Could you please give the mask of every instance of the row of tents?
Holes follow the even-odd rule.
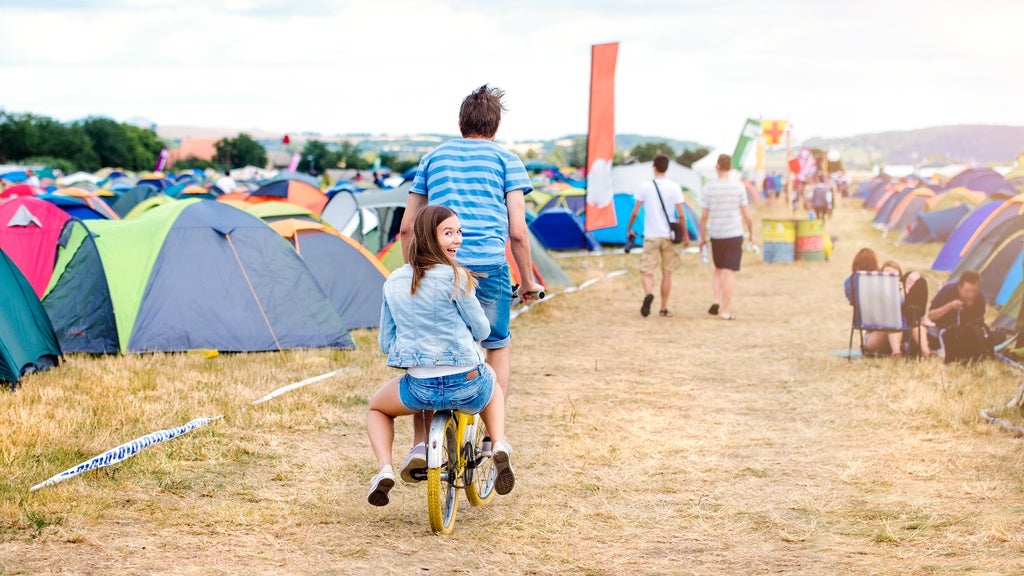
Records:
[[[612,177],[613,199],[617,222],[616,226],[588,232],[585,228],[584,214],[586,201],[586,190],[563,182],[542,186],[535,180],[535,190],[526,197],[534,209],[528,213],[528,220],[531,231],[547,249],[556,251],[569,250],[600,250],[603,245],[622,245],[626,243],[628,222],[635,204],[634,193],[644,182],[654,179],[652,162],[646,162],[612,167]],[[690,238],[694,240],[698,237],[699,194],[702,182],[701,177],[693,170],[671,161],[666,176],[681,185],[684,191],[684,213]],[[644,233],[643,206],[634,228],[638,235],[636,243],[642,246]]]
[[[1024,284],[1024,170],[1012,172],[1005,177],[989,169],[970,169],[950,180],[945,186],[923,185],[913,181],[895,180],[880,176],[862,182],[853,195],[864,200],[864,208],[875,212],[873,224],[887,234],[898,230],[903,243],[942,242],[942,247],[931,267],[935,271],[950,272],[950,282],[956,282],[965,270],[975,270],[981,274],[981,291],[987,302],[1000,311],[993,327],[1009,333],[1020,332],[1019,322]]]
[[[122,191],[84,186],[31,190],[7,188],[0,204],[0,285],[4,286],[0,309],[0,351],[7,365],[0,368],[1,381],[17,381],[19,375],[54,365],[62,353],[122,353],[208,349],[243,352],[321,347],[352,348],[351,329],[374,328],[379,324],[382,285],[389,272],[402,264],[399,228],[409,187],[358,193],[344,188],[325,192],[303,179],[286,179],[225,193],[209,181],[192,182],[177,197],[140,179]],[[534,238],[535,277],[548,286],[571,285],[571,281]]]

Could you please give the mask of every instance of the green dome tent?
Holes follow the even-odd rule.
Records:
[[[304,261],[289,244],[261,220],[229,205],[208,200],[184,200],[157,207],[132,220],[87,222],[88,234],[71,231],[60,251],[54,276],[44,301],[62,339],[79,342],[80,347],[66,349],[87,352],[142,352],[205,349],[240,352],[319,347],[355,348],[344,324]],[[75,311],[94,310],[98,313],[86,319]]]

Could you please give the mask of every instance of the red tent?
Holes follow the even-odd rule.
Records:
[[[29,282],[37,295],[41,297],[47,287],[53,272],[56,255],[56,246],[64,225],[71,218],[66,212],[46,201],[29,197],[19,197],[0,201],[0,247],[16,265]]]

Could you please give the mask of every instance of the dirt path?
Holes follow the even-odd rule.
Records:
[[[999,404],[1011,396],[1022,376],[999,365],[947,370],[939,363],[839,360],[827,351],[846,347],[850,314],[840,287],[853,253],[864,242],[902,260],[907,268],[926,269],[930,249],[894,248],[883,243],[858,211],[846,210],[829,230],[840,238],[833,263],[767,266],[750,260],[739,279],[733,323],[707,316],[710,270],[691,254],[677,277],[670,319],[639,317],[638,256],[562,260],[577,279],[628,266],[631,272],[539,306],[515,321],[516,379],[509,428],[519,480],[514,494],[485,509],[460,508],[455,535],[446,539],[428,534],[423,487],[398,487],[393,505],[378,511],[363,502],[373,460],[361,429],[364,406],[351,398],[365,397],[385,374],[363,335],[359,377],[327,385],[306,402],[285,403],[269,414],[226,422],[216,435],[194,441],[223,449],[219,454],[175,459],[177,467],[159,482],[145,465],[72,482],[49,497],[65,519],[35,535],[12,528],[0,542],[0,573],[51,574],[284,574],[934,574],[1024,574],[1024,444],[978,420],[975,405]],[[401,425],[399,447],[409,438]]]

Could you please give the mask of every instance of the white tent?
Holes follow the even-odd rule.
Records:
[[[646,162],[626,165],[613,166],[612,173],[613,192],[618,193],[624,193],[633,194],[642,182],[653,179],[653,162]],[[696,172],[671,160],[666,176],[694,194],[699,196],[702,186],[702,179]]]

